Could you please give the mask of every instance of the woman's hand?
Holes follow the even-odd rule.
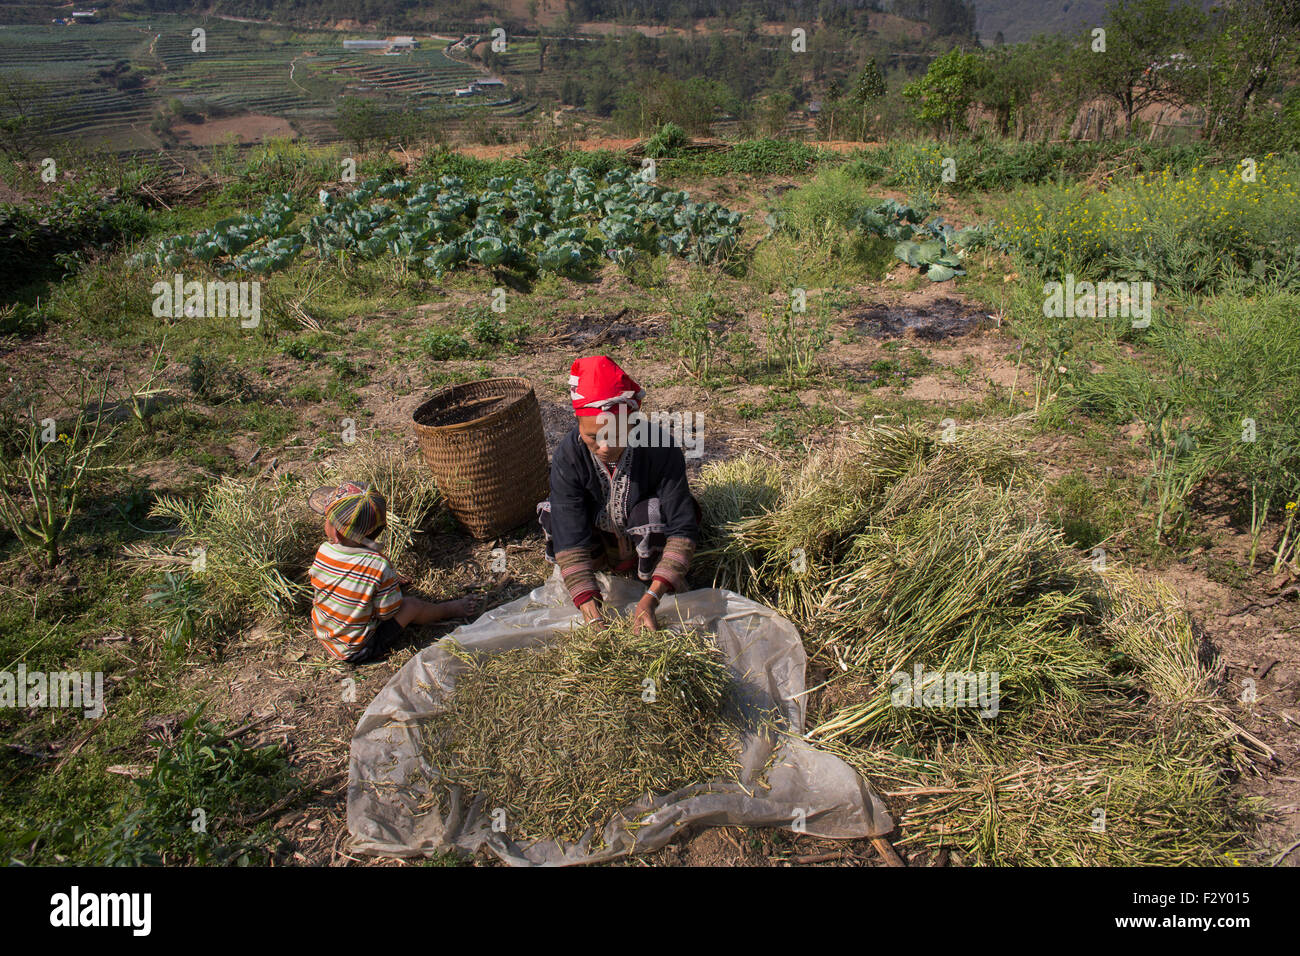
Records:
[[[639,601],[635,609],[633,622],[636,631],[651,630],[659,630],[655,610],[658,603],[649,593]]]
[[[593,623],[604,624],[604,619],[599,602],[593,598],[585,602],[579,609],[585,623]]]

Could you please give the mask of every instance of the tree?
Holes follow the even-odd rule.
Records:
[[[982,68],[979,55],[954,48],[933,61],[923,77],[904,86],[902,95],[912,103],[912,110],[918,121],[931,126],[945,136],[951,136],[956,129],[965,127],[966,115],[982,80]]]
[[[579,105],[583,100],[583,91],[581,86],[574,80],[572,76],[566,76],[561,86],[560,99],[562,104],[574,106]]]
[[[783,130],[786,118],[794,104],[794,96],[787,92],[776,92],[768,95],[763,101],[760,117],[760,125],[762,133],[769,137],[778,137]]]
[[[356,97],[345,97],[340,104],[336,121],[336,126],[340,136],[351,142],[360,150],[364,151],[386,136],[386,132],[381,109],[373,100]]]
[[[694,135],[709,135],[715,116],[734,99],[725,85],[699,76],[684,81],[662,74],[630,82],[620,95],[618,108],[614,112],[614,119],[625,132],[640,134],[649,132],[667,123],[675,123]]]
[[[597,72],[592,76],[590,84],[586,86],[585,103],[586,110],[598,116],[609,116],[615,107],[618,96],[618,90],[614,77],[608,72]]]
[[[1170,0],[1122,0],[1110,9],[1104,28],[1104,49],[1098,49],[1091,36],[1085,38],[1083,47],[1075,53],[1075,75],[1081,81],[1084,92],[1114,100],[1125,120],[1125,129],[1130,131],[1139,112],[1148,105],[1158,102],[1185,102],[1180,53],[1185,57],[1188,46],[1204,33],[1206,19],[1199,9],[1184,3],[1171,4]]]
[[[340,105],[336,126],[340,135],[363,151],[373,147],[385,149],[400,145],[407,145],[435,137],[441,117],[427,109],[416,109],[409,106],[388,107],[370,99],[358,97],[345,97]]]
[[[0,73],[0,153],[11,159],[25,160],[37,155],[44,155],[48,150],[53,130],[66,115],[63,105],[67,101],[53,98],[50,89],[18,72]]]
[[[976,16],[973,4],[959,0],[932,0],[926,6],[927,19],[935,36],[971,36],[974,30]]]
[[[1050,106],[1058,85],[1052,82],[1052,64],[1061,62],[1059,38],[1038,38],[1034,42],[994,48],[982,54],[977,75],[978,85],[973,94],[974,101],[992,114],[998,135],[1005,137],[1011,135],[1013,121],[1021,117],[1036,99],[1044,106]]]
[[[1255,100],[1277,77],[1279,66],[1295,56],[1300,46],[1300,3],[1295,0],[1245,0],[1217,12],[1213,31],[1208,32],[1203,41],[1193,46],[1189,68],[1181,75],[1187,97],[1203,105],[1206,116],[1206,136],[1213,141],[1231,140],[1240,133]]]
[[[883,97],[887,91],[883,74],[876,61],[873,57],[865,66],[855,85],[853,95],[856,102],[863,103]]]
[[[874,104],[886,95],[887,89],[883,73],[874,58],[868,61],[856,82],[850,99],[854,107],[854,113],[857,121],[853,136],[856,140],[867,140],[870,128],[869,115]]]

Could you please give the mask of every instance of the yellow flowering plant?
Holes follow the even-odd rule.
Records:
[[[1300,287],[1300,270],[1284,252],[1300,242],[1300,174],[1293,160],[1265,157],[1252,166],[1195,167],[1183,175],[1167,169],[1094,188],[1085,183],[1028,188],[1009,204],[996,229],[1002,249],[1017,253],[1049,277],[1070,273],[1083,277],[1109,271],[1131,273],[1138,278],[1190,292],[1215,292],[1232,280],[1269,280]]]

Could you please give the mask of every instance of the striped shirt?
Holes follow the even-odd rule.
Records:
[[[310,570],[310,577],[314,592],[312,623],[315,635],[335,658],[346,660],[355,655],[374,632],[380,622],[396,615],[402,604],[402,594],[395,574],[385,557],[367,549],[326,542],[319,549]]]

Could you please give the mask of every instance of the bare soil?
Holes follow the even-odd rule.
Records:
[[[208,120],[202,123],[188,123],[175,125],[172,130],[180,140],[188,145],[197,146],[219,145],[232,140],[241,144],[266,142],[271,139],[296,138],[297,132],[289,121],[281,117],[258,114],[247,114],[239,116]]]

